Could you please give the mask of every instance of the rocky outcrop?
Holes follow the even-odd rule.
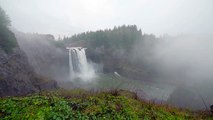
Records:
[[[14,95],[18,95],[30,93],[38,91],[38,90],[32,83],[34,79],[33,75],[33,71],[31,67],[29,65],[25,56],[24,56],[22,51],[18,48],[15,49],[13,53],[9,54],[6,54],[1,48],[0,51],[0,57],[1,55],[0,62],[0,96]]]
[[[6,54],[0,47],[0,97],[7,96],[12,96],[23,95],[35,92],[38,92],[39,90],[50,89],[56,88],[57,86],[56,82],[52,81],[41,82],[43,78],[41,77],[38,78],[34,73],[33,69],[29,64],[27,58],[23,52],[17,47],[11,54]]]
[[[56,81],[52,80],[49,79],[49,78],[38,75],[37,75],[34,77],[35,79],[33,84],[40,90],[38,91],[47,90],[52,90],[58,88],[58,85]]]

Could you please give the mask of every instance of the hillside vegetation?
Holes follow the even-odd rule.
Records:
[[[89,31],[91,32],[86,32],[79,34],[71,36],[73,37],[67,38],[66,37],[63,39],[66,44],[71,43],[75,41],[79,41],[81,40],[85,41],[89,43],[86,47],[90,48],[92,47],[94,48],[104,46],[102,47],[113,49],[123,49],[130,50],[130,49],[135,42],[140,40],[142,36],[142,33],[140,29],[139,31],[136,25],[131,25],[127,26],[123,25],[124,26],[115,27],[112,29],[100,30],[95,32]]]
[[[102,64],[103,66],[103,72],[106,73],[113,73],[116,71],[120,74],[126,77],[136,79],[148,79],[150,75],[147,73],[152,73],[147,66],[140,61],[141,62],[135,62],[133,57],[139,55],[134,55],[136,45],[140,48],[145,46],[148,47],[150,46],[142,44],[146,41],[151,44],[158,40],[154,35],[150,35],[143,33],[143,35],[141,29],[138,29],[136,25],[123,25],[121,26],[116,26],[112,29],[108,29],[95,31],[91,31],[85,32],[78,34],[76,34],[70,37],[64,37],[63,40],[56,41],[56,45],[61,47],[64,48],[64,46],[79,47],[79,46],[87,48],[86,53],[89,60],[98,64]],[[144,52],[149,51],[147,50],[145,51],[140,51],[141,53]]]
[[[59,90],[51,92],[41,92],[43,93],[22,97],[12,97],[4,98],[0,99],[0,118],[3,119],[39,119],[39,120],[46,119],[60,120],[71,119],[77,119],[84,120],[89,119],[96,120],[111,120],[116,119],[125,120],[125,119],[129,120],[133,119],[134,120],[140,119],[149,120],[189,120],[213,119],[213,117],[207,112],[194,112],[186,110],[182,110],[164,105],[159,105],[149,102],[143,101],[138,99],[136,94],[127,91],[119,90],[113,90],[106,92],[91,92],[78,89],[68,91],[64,90]]]

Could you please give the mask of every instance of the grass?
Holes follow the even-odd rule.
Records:
[[[160,104],[156,104],[142,100],[138,99],[136,94],[128,91],[122,90],[114,90],[104,91],[100,92],[88,91],[81,89],[67,90],[59,89],[54,91],[44,91],[38,94],[35,94],[23,97],[9,97],[0,99],[0,119],[18,119],[16,120],[25,119],[36,119],[40,120],[44,119],[63,120],[77,119],[82,120],[112,120],[116,119],[121,120],[135,120],[139,119],[148,120],[196,120],[208,119],[211,120],[213,117],[210,113],[204,111],[200,112],[195,112],[183,109],[180,109],[166,105]]]

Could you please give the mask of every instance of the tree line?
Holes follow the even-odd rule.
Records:
[[[122,26],[115,27],[112,29],[99,30],[95,32],[91,31],[87,32],[84,32],[80,34],[76,34],[71,37],[64,37],[63,41],[66,45],[67,44],[78,41],[84,41],[88,43],[90,44],[86,47],[91,47],[93,48],[102,46],[107,49],[121,49],[130,50],[133,44],[137,41],[141,40],[142,36],[142,33],[140,29],[138,29],[136,25],[127,25],[129,26],[124,25]]]

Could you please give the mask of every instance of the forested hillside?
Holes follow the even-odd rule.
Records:
[[[79,34],[74,35],[71,37],[65,37],[61,42],[60,39],[57,43],[58,46],[71,46],[75,47],[82,46],[87,48],[87,51],[86,49],[88,59],[95,63],[103,65],[103,72],[106,73],[113,73],[116,71],[120,74],[127,77],[135,79],[149,79],[149,74],[148,67],[144,67],[144,64],[140,62],[135,62],[135,56],[139,56],[142,52],[145,53],[145,52],[140,50],[138,55],[135,55],[136,51],[136,48],[142,48],[140,47],[146,48],[146,54],[147,52],[148,54],[153,43],[157,41],[157,38],[153,35],[146,34],[142,34],[142,33],[141,29],[138,29],[136,25],[124,25],[122,26],[114,27],[113,29],[109,29],[94,31],[90,31]]]
[[[136,25],[131,25],[127,26],[123,25],[124,26],[114,27],[113,29],[109,29],[101,30],[94,32],[86,32],[79,34],[71,36],[73,37],[67,38],[65,36],[64,41],[67,45],[68,44],[71,42],[78,41],[82,40],[83,41],[89,42],[89,45],[86,47],[90,48],[103,47],[107,49],[112,49],[114,50],[119,49],[123,49],[127,50],[127,51],[131,49],[133,44],[138,41],[141,40],[142,36],[142,33],[140,29],[139,31]]]

